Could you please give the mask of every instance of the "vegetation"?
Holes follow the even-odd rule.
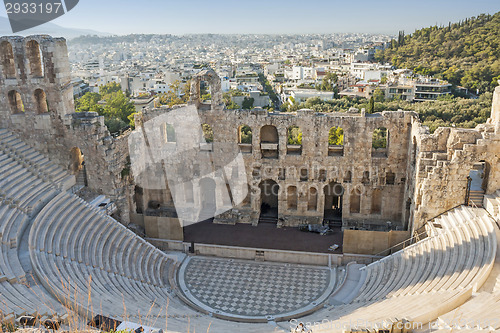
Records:
[[[465,128],[473,128],[479,124],[486,122],[490,115],[492,99],[492,93],[485,93],[475,100],[449,96],[439,98],[437,101],[429,101],[417,103],[413,103],[401,100],[398,98],[391,100],[384,100],[380,101],[380,97],[374,92],[373,112],[392,111],[396,111],[400,109],[410,111],[416,111],[424,125],[429,126],[432,133],[437,127],[446,127],[453,126]],[[368,111],[370,108],[370,101],[362,98],[345,98],[323,101],[317,97],[313,97],[300,104],[295,103],[287,110],[292,111],[305,108],[314,110],[318,112],[345,112],[351,108],[355,108],[360,109],[364,108]]]
[[[212,143],[214,139],[213,129],[212,129],[210,125],[206,124],[202,124],[202,129],[203,137],[205,138],[205,142],[208,143]]]
[[[379,61],[389,61],[398,68],[409,68],[418,74],[433,75],[437,78],[444,79],[455,85],[460,85],[481,93],[492,90],[498,84],[497,81],[500,77],[500,12],[493,15],[482,15],[443,27],[435,26],[418,30],[412,34],[405,36],[404,32],[400,32],[398,40],[391,40],[391,47],[383,51],[377,51],[375,58]]]
[[[334,91],[334,86],[337,82],[338,81],[338,77],[335,73],[331,72],[327,72],[324,78],[323,79],[321,84],[317,85],[316,84],[316,89],[322,91]]]
[[[329,137],[328,139],[329,145],[333,145],[340,146],[344,144],[344,137],[343,128],[339,127],[332,127],[329,132]]]
[[[246,125],[242,125],[240,128],[240,143],[247,144],[251,144],[252,142],[252,132],[250,127]]]
[[[298,126],[292,126],[288,128],[288,138],[287,143],[290,145],[301,145],[302,143],[302,132]]]
[[[121,89],[121,87],[117,82],[112,82],[99,87],[99,93],[87,93],[79,99],[75,101],[75,108],[76,112],[97,112],[100,116],[104,116],[106,126],[111,133],[116,133],[130,126],[134,126],[133,117],[135,113],[135,106]]]
[[[381,128],[375,129],[372,136],[372,147],[376,149],[381,148],[387,148],[387,129],[383,127]]]
[[[275,108],[278,108],[279,104],[279,99],[276,93],[271,85],[267,79],[263,74],[259,74],[259,81],[262,85],[264,89],[264,91],[268,93],[272,103]]]
[[[244,97],[242,104],[242,109],[252,109],[253,107],[254,102],[254,98]]]
[[[179,80],[175,80],[170,86],[170,90],[165,93],[158,94],[158,100],[161,105],[169,105],[171,106],[181,104],[186,104],[189,98],[190,92],[190,81],[183,83]]]

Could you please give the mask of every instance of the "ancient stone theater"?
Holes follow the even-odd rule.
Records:
[[[490,120],[473,129],[439,128],[431,134],[415,112],[399,110],[370,114],[358,109],[339,113],[320,113],[306,109],[292,113],[272,112],[264,109],[228,110],[224,108],[220,79],[213,70],[204,70],[191,80],[190,100],[186,105],[147,107],[135,115],[135,128],[112,136],[98,113],[76,113],[66,40],[43,35],[0,38],[0,316],[2,323],[15,325],[28,319],[46,326],[55,322],[68,329],[85,330],[88,324],[108,331],[124,323],[150,331],[183,332],[289,332],[301,322],[314,332],[402,332],[500,329],[499,315],[500,271],[499,241],[500,201],[500,86],[495,89]],[[294,249],[280,248],[279,243],[300,233],[299,229],[327,226],[335,235],[303,234],[309,241],[293,240]],[[192,241],[184,231],[203,228],[203,234],[216,236],[221,242]],[[272,238],[273,247],[265,248],[256,243],[237,243],[247,233],[258,240]],[[333,238],[338,248],[313,251],[314,245]],[[211,101],[201,100],[200,84],[209,85]]]

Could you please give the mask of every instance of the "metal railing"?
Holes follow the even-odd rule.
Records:
[[[398,251],[403,249],[415,243],[414,241],[416,240],[416,242],[421,241],[420,236],[426,234],[426,231],[420,232],[419,234],[416,230],[414,234],[414,235],[408,239],[403,241],[384,250],[374,255],[376,256],[380,256],[384,253],[388,251],[391,255],[391,251],[395,248],[399,246],[403,245]],[[464,204],[460,204],[458,205],[453,207],[437,215],[432,218],[427,220],[427,222],[422,225],[419,229],[420,230],[425,227],[428,223],[453,210],[463,205]],[[411,242],[407,245],[404,245],[408,242]]]
[[[422,233],[414,235],[410,238],[401,242],[386,249],[376,254],[373,255],[376,256],[383,256],[383,253],[389,251],[389,254],[392,254],[391,251],[396,248],[402,246],[398,251],[402,250],[411,245],[415,243],[414,240],[416,239],[420,239],[420,236],[424,234],[426,234],[426,232],[422,232]],[[409,242],[408,246],[404,244],[408,243]]]

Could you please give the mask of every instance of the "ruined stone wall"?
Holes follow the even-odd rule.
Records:
[[[474,129],[438,128],[431,136],[425,128],[420,127],[415,134],[418,150],[418,154],[416,169],[414,202],[411,207],[414,212],[414,230],[418,229],[430,219],[458,205],[465,203],[467,187],[467,178],[474,165],[479,162],[484,162],[486,166],[484,188],[486,194],[491,194],[500,188],[500,87],[496,87],[494,95],[491,117],[486,124],[479,125]]]
[[[66,43],[65,39],[42,35],[23,37],[0,37],[0,127],[8,129],[18,134],[26,142],[54,161],[70,171],[71,163],[70,150],[77,146],[84,155],[88,184],[91,189],[114,200],[122,213],[122,221],[128,223],[128,204],[126,200],[126,177],[122,177],[121,171],[126,168],[128,152],[127,139],[113,139],[104,125],[103,118],[94,113],[79,114],[75,113],[71,76]]]
[[[404,213],[406,199],[409,158],[408,154],[411,125],[416,119],[416,113],[400,111],[369,115],[351,114],[320,114],[310,110],[300,110],[295,113],[269,113],[263,109],[245,110],[226,110],[219,103],[205,104],[198,101],[193,103],[198,106],[198,113],[202,123],[207,124],[212,128],[214,134],[212,152],[219,152],[231,145],[238,145],[239,128],[244,124],[252,129],[252,144],[239,144],[239,147],[243,154],[250,192],[250,205],[237,208],[234,214],[229,213],[220,219],[232,219],[236,222],[256,223],[259,217],[262,200],[260,183],[271,180],[279,184],[278,213],[283,225],[292,226],[302,223],[321,223],[323,219],[325,199],[325,187],[331,183],[339,183],[345,191],[342,197],[343,219],[344,225],[355,224],[373,224],[386,226],[386,222],[390,221],[401,229],[407,226],[407,218]],[[388,130],[389,136],[387,149],[376,150],[372,148],[372,135],[374,130],[383,127]],[[328,141],[329,132],[332,127],[341,127],[344,132],[344,147],[330,147]],[[302,132],[302,147],[287,145],[288,129],[292,126],[298,126]],[[137,124],[144,123],[162,114],[170,112],[169,108],[145,110]],[[265,142],[266,138],[261,137],[262,133],[270,128],[275,129],[278,135],[278,141],[274,143]],[[295,187],[297,191],[297,207],[290,207],[288,193],[289,187]],[[351,197],[354,192],[360,192],[359,211],[351,209]],[[374,192],[381,196],[379,209],[374,213]],[[311,206],[309,200],[311,191],[317,194],[317,201]],[[153,197],[148,189],[144,189],[146,200]],[[214,160],[215,168],[224,167]],[[196,82],[191,94],[196,96]],[[272,153],[275,157],[266,156],[266,151]],[[169,195],[163,193],[163,199]]]

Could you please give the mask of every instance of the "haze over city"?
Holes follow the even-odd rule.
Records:
[[[213,33],[228,34],[237,33],[282,34],[352,32],[397,34],[398,29],[410,32],[422,27],[434,25],[443,25],[483,13],[492,14],[500,10],[500,1],[491,0],[465,1],[444,0],[438,1],[427,0],[419,1],[398,1],[394,0],[376,1],[361,0],[356,2],[342,1],[315,0],[306,2],[297,0],[282,0],[268,1],[258,0],[250,2],[230,1],[206,1],[194,0],[189,2],[156,0],[145,1],[115,0],[100,1],[96,0],[82,0],[75,9],[52,22],[67,28],[89,29],[119,35],[134,33],[184,34],[191,33]],[[6,16],[5,9],[2,5],[0,16]]]

